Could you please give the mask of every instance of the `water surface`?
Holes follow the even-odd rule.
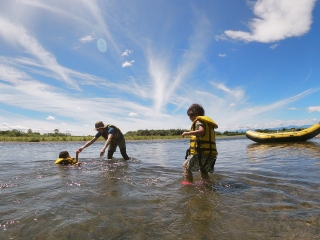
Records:
[[[127,142],[127,151],[132,160],[125,162],[117,150],[112,161],[98,156],[104,142],[98,142],[83,151],[80,155],[81,167],[72,166],[66,167],[53,165],[60,151],[66,150],[73,154],[84,142],[50,143],[0,143],[0,239],[320,239],[320,177],[320,138],[303,143],[257,144],[245,138],[217,139],[217,146],[219,154],[214,173],[210,175],[213,183],[205,185],[181,186],[181,167],[188,144],[188,140],[164,140]],[[194,172],[195,181],[199,181],[199,172]]]

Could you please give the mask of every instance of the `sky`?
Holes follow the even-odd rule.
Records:
[[[263,128],[310,125],[320,122],[320,2],[315,0],[173,0],[67,0],[0,0],[0,131],[16,129],[23,131],[30,129],[34,132],[53,133],[54,129],[73,135],[95,135],[94,124],[99,121],[116,125],[124,133],[141,129],[189,129],[191,124],[186,112],[191,103],[199,103],[205,108],[205,115],[211,117],[218,125],[219,132]]]

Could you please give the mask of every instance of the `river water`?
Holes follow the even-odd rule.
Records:
[[[164,239],[307,239],[320,239],[320,139],[313,139],[307,142],[298,143],[256,144],[243,137],[217,139],[218,156],[214,173],[210,174],[212,183],[206,185],[198,183],[191,186],[181,186],[181,169],[188,140],[163,140],[127,142],[127,152],[132,159],[125,162],[117,150],[113,160],[98,157],[104,142],[97,142],[80,153],[81,167],[72,166],[66,167],[53,165],[60,151],[67,150],[73,157],[75,152],[84,142],[42,143],[0,143],[0,239]],[[199,181],[199,172],[194,172],[195,181]]]

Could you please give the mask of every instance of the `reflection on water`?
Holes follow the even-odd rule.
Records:
[[[320,157],[320,143],[316,142],[306,141],[305,142],[281,143],[255,143],[247,145],[247,151],[249,158],[261,159],[266,158],[270,158],[271,155],[278,156],[281,158],[285,156],[289,156],[297,158],[302,157],[308,156],[308,158],[312,158],[316,159]]]
[[[248,153],[259,154],[264,154],[273,151],[280,154],[284,152],[286,152],[286,154],[290,154],[294,155],[300,152],[302,153],[300,154],[305,154],[305,153],[313,155],[314,158],[318,158],[320,155],[320,143],[316,142],[307,141],[303,142],[281,143],[253,143],[248,145],[247,148]]]
[[[316,239],[320,238],[320,202],[319,198],[320,182],[319,176],[320,170],[320,139],[302,143],[282,144],[253,144],[247,138],[217,139],[219,154],[214,172],[211,176],[212,183],[208,184],[199,182],[199,173],[194,174],[196,182],[193,186],[181,186],[181,167],[188,142],[184,140],[127,142],[128,153],[133,159],[125,162],[118,151],[114,154],[115,158],[111,160],[98,157],[101,146],[97,143],[81,153],[80,159],[83,163],[82,167],[70,166],[57,166],[52,164],[61,150],[67,150],[71,153],[84,143],[40,143],[36,144],[0,143],[0,200],[0,239]]]

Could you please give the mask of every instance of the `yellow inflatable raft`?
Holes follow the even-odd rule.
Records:
[[[305,141],[317,136],[320,132],[320,122],[306,129],[299,131],[288,132],[276,133],[263,133],[250,130],[246,132],[246,137],[251,140],[259,143],[280,142],[292,142]]]

